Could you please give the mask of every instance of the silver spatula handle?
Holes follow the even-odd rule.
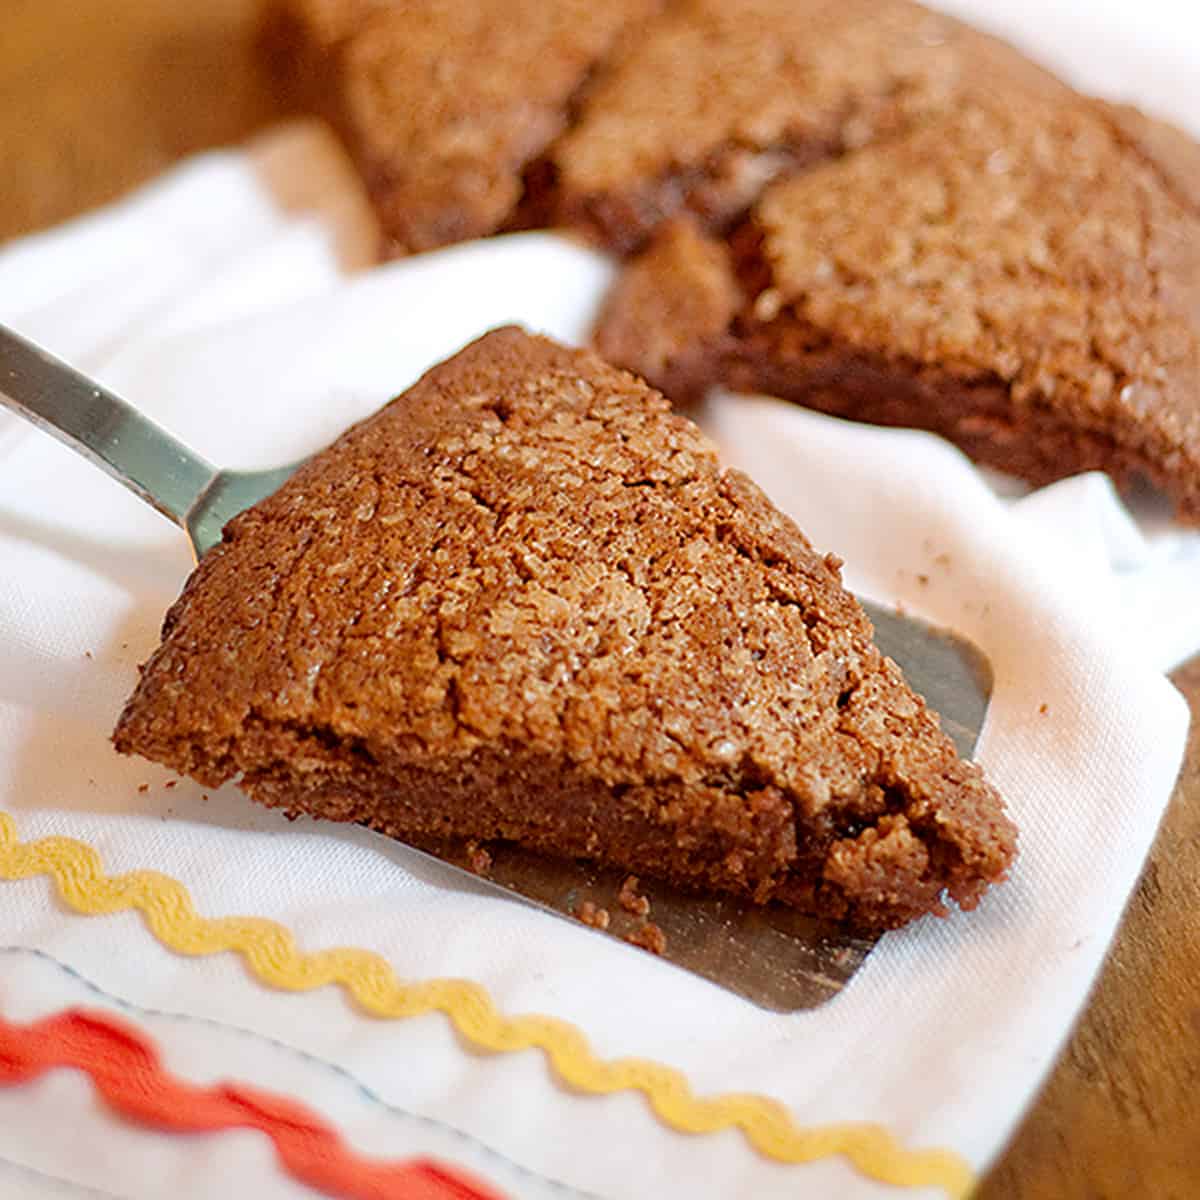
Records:
[[[85,457],[185,529],[188,514],[216,473],[217,469],[110,391],[0,324],[0,403],[25,417]]]

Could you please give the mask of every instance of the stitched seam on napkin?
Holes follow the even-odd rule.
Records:
[[[801,1164],[840,1154],[869,1179],[904,1187],[940,1187],[951,1200],[965,1200],[975,1184],[973,1170],[963,1158],[949,1149],[906,1150],[881,1124],[849,1123],[800,1127],[778,1100],[750,1093],[697,1097],[682,1072],[647,1059],[597,1059],[582,1031],[564,1020],[531,1013],[509,1018],[498,1011],[486,989],[469,980],[444,979],[402,984],[384,957],[362,949],[345,947],[309,953],[299,951],[290,930],[275,921],[256,917],[205,918],[196,912],[188,890],[175,879],[151,870],[106,876],[99,854],[86,843],[61,836],[20,843],[12,815],[0,811],[0,878],[21,879],[44,874],[52,877],[62,900],[79,914],[98,915],[136,909],[153,935],[166,947],[189,956],[236,951],[260,981],[285,990],[305,991],[336,983],[369,1015],[397,1021],[438,1011],[448,1018],[462,1037],[480,1049],[504,1053],[540,1048],[557,1077],[577,1090],[598,1094],[640,1090],[663,1123],[683,1133],[711,1133],[735,1127],[761,1154],[780,1163]]]
[[[7,1173],[21,1176],[28,1182],[39,1181],[43,1184],[52,1185],[56,1193],[69,1192],[73,1195],[83,1197],[87,1200],[127,1200],[127,1198],[116,1193],[105,1191],[38,1169],[17,1161],[0,1156],[0,1175]]]
[[[72,1007],[24,1025],[0,1019],[0,1086],[28,1084],[54,1068],[70,1067],[84,1071],[109,1107],[128,1120],[170,1133],[212,1132],[251,1127],[266,1135],[273,1142],[282,1168],[295,1179],[341,1200],[499,1200],[499,1193],[455,1169],[423,1157],[391,1162],[368,1159],[349,1148],[337,1131],[295,1100],[239,1083],[224,1083],[208,1088],[191,1085],[165,1070],[151,1037],[127,1021],[93,1010]]]

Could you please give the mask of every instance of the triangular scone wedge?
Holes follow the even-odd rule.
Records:
[[[777,900],[865,927],[891,927],[940,908],[946,896],[969,908],[1011,863],[1016,833],[995,790],[956,751],[894,664],[880,655],[861,607],[841,586],[836,558],[821,556],[742,473],[722,469],[708,440],[645,384],[593,356],[507,327],[478,340],[308,463],[274,496],[234,519],[189,580],[113,736],[120,751],[145,755],[213,787],[235,777],[254,799],[290,812],[364,823],[398,837],[427,835],[510,840],[560,856],[587,857],[693,888]]]
[[[1123,487],[1148,478],[1171,497],[1180,520],[1200,524],[1200,149],[1181,133],[1132,111],[1083,100],[1045,104],[1026,100],[977,104],[768,188],[731,245],[679,223],[667,227],[616,286],[597,331],[597,344],[609,358],[640,372],[678,401],[716,384],[776,395],[841,416],[941,432],[976,459],[1041,485],[1085,470],[1106,470]]]

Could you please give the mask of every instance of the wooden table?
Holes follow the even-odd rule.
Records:
[[[173,0],[5,0],[0,36],[0,239],[36,229],[113,197],[192,150],[238,139],[282,114],[256,67],[251,45],[261,0],[212,0],[190,5]],[[1172,677],[1191,702],[1195,722],[1186,765],[1156,844],[1086,1013],[1046,1086],[1007,1152],[980,1189],[979,1200],[1106,1200],[1119,1197],[1184,1200],[1200,1197],[1200,730],[1200,664],[1198,657]]]

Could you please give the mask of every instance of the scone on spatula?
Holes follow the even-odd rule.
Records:
[[[869,930],[897,926],[952,901],[970,909],[1012,862],[1016,831],[979,768],[960,759],[930,710],[873,642],[870,623],[840,580],[837,558],[821,555],[742,473],[722,468],[710,442],[651,388],[594,356],[506,327],[473,343],[302,467],[273,495],[233,519],[187,583],[113,735],[118,750],[151,758],[212,787],[234,779],[255,800],[296,814],[363,823],[400,839],[432,836],[515,843],[553,856],[593,860],[692,889],[784,903]]]

